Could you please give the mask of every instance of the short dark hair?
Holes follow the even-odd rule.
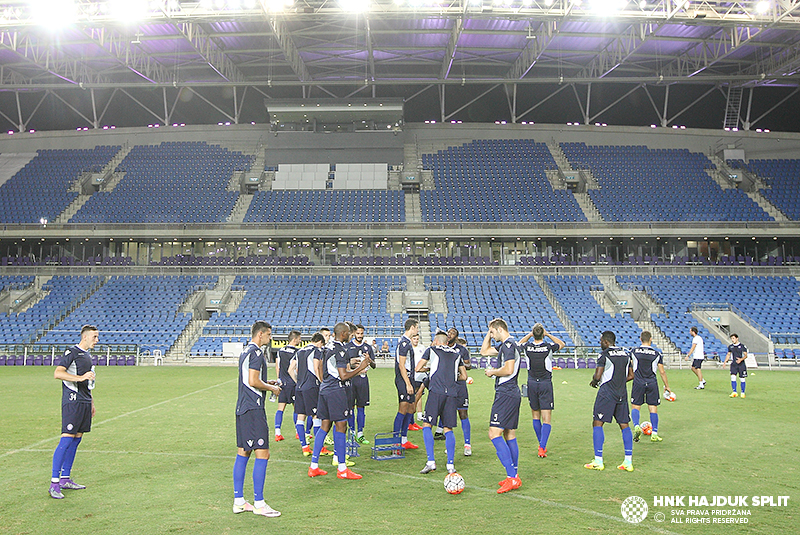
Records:
[[[311,343],[324,342],[324,336],[319,332],[313,334],[311,339]]]
[[[601,336],[601,340],[602,339],[606,340],[609,344],[614,345],[616,342],[616,336],[614,332],[609,330],[610,331],[604,331]]]
[[[82,337],[85,332],[92,331],[98,331],[97,327],[93,325],[86,324],[81,328],[81,332],[80,333]]]
[[[419,323],[417,319],[411,318],[409,318],[405,321],[404,326],[405,330],[407,331],[418,324]]]
[[[489,323],[489,327],[492,328],[501,328],[504,330],[508,331],[508,327],[506,321],[501,318],[495,318]]]
[[[353,322],[347,321],[345,322],[344,322],[347,326],[349,328],[350,332],[355,332],[357,329],[356,325]]]
[[[455,331],[455,337],[458,338],[459,334],[460,334],[457,328],[453,327],[451,327],[447,329],[448,334],[450,330]]]
[[[254,338],[260,332],[270,330],[271,332],[272,326],[267,322],[262,320],[258,320],[252,325],[251,332],[251,338]]]
[[[365,327],[361,324],[355,324],[356,330],[365,330]]]
[[[690,332],[692,332],[696,335],[699,333],[698,328],[694,326],[693,325],[690,329]]]
[[[731,337],[736,337],[738,340],[739,336],[739,335],[735,333],[731,333],[730,336]]]
[[[300,340],[302,336],[301,332],[297,330],[292,330],[288,335],[288,342],[291,343],[291,342],[296,340]]]
[[[650,332],[645,330],[641,333],[640,338],[642,342],[650,342],[652,338],[652,334]]]
[[[344,333],[350,331],[349,324],[345,322],[340,322],[335,325],[333,331],[335,336],[337,339]]]
[[[542,325],[537,323],[533,328],[532,331],[533,336],[535,340],[542,340],[543,338],[544,332],[544,328]]]
[[[331,332],[331,330],[329,328],[325,327],[321,327],[319,330],[320,333],[327,332]]]

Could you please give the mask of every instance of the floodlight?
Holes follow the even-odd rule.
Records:
[[[353,12],[357,13],[367,11],[369,7],[369,0],[338,0],[339,5],[344,11]]]
[[[765,14],[770,9],[770,5],[768,1],[765,0],[759,1],[756,6],[756,11],[760,14]]]
[[[74,0],[31,0],[30,3],[32,18],[36,23],[46,27],[54,29],[66,26],[76,21],[78,14],[77,6]]]
[[[545,5],[548,7],[552,6],[554,2],[554,0],[545,0]]]

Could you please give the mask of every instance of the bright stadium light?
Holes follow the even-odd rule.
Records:
[[[756,9],[757,13],[761,14],[765,14],[769,11],[770,7],[769,1],[763,0],[759,2],[758,2],[756,6]]]
[[[149,3],[145,0],[110,0],[109,5],[109,14],[113,17],[124,22],[132,22],[146,19],[149,13]]]
[[[367,11],[369,7],[369,0],[338,0],[339,5],[344,11],[358,13]]]
[[[30,3],[32,18],[36,23],[49,28],[58,28],[66,26],[76,21],[78,14],[77,6],[74,0],[31,0]]]
[[[592,10],[599,14],[606,14],[613,11],[620,11],[624,8],[626,4],[626,0],[590,0]]]

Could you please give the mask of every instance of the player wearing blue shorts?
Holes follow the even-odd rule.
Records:
[[[95,346],[99,339],[98,328],[86,324],[81,330],[81,339],[77,345],[66,350],[54,372],[54,379],[62,381],[62,435],[53,455],[51,480],[49,495],[55,499],[64,499],[62,489],[80,490],[87,487],[76,483],[71,479],[71,470],[75,457],[77,448],[81,441],[84,433],[90,432],[92,417],[96,414],[91,391],[94,385],[95,376],[89,351]]]
[[[469,400],[468,388],[466,381],[466,377],[462,380],[458,379],[458,413],[463,434],[464,440],[464,456],[472,456],[471,439],[471,425],[468,414]],[[456,328],[452,327],[447,330],[447,342],[448,346],[458,350],[461,356],[461,361],[466,370],[470,370],[471,366],[469,352],[465,345],[460,342],[459,332]]]
[[[427,463],[419,473],[425,474],[435,470],[434,441],[432,426],[440,421],[444,431],[448,473],[455,473],[454,461],[455,441],[453,430],[457,423],[456,415],[461,393],[458,384],[458,380],[466,380],[466,370],[463,364],[461,352],[457,349],[447,346],[448,334],[440,330],[435,336],[431,347],[426,350],[416,366],[416,371],[429,368],[429,392],[423,417],[423,435],[427,457]]]
[[[746,398],[745,394],[747,371],[746,361],[747,355],[747,348],[739,342],[739,338],[737,334],[733,333],[730,335],[731,343],[729,346],[723,366],[725,366],[730,359],[730,369],[732,392],[729,397],[734,398],[738,397],[736,381],[738,375],[740,381],[741,391],[741,398]]]
[[[351,471],[346,465],[346,455],[345,450],[346,442],[347,420],[350,411],[346,389],[346,384],[352,377],[365,371],[370,366],[370,359],[364,359],[355,370],[348,371],[349,363],[345,346],[350,340],[350,328],[346,323],[340,322],[335,325],[333,347],[325,351],[323,358],[315,358],[316,376],[322,377],[317,408],[318,415],[321,420],[321,427],[314,443],[311,465],[308,471],[309,478],[328,474],[318,464],[325,437],[330,430],[332,422],[334,423],[334,455],[338,462],[337,478],[342,479],[361,479],[362,476]]]
[[[661,353],[651,346],[652,334],[648,331],[643,331],[640,336],[641,346],[634,348],[631,352],[632,363],[634,372],[633,384],[631,394],[631,418],[634,426],[633,431],[633,442],[638,442],[642,433],[639,423],[641,406],[645,401],[648,405],[652,429],[651,442],[661,442],[662,438],[658,433],[659,420],[657,409],[660,402],[660,392],[656,372],[661,375],[666,391],[670,391]]]
[[[240,513],[250,511],[257,515],[269,517],[278,517],[281,513],[273,509],[264,501],[263,492],[269,455],[269,431],[264,403],[266,390],[276,394],[281,394],[277,381],[262,381],[261,374],[264,362],[263,346],[269,346],[271,338],[271,325],[264,321],[256,321],[251,328],[251,341],[239,357],[238,384],[238,398],[236,408],[236,422],[237,454],[233,471],[234,500],[233,513]],[[244,498],[243,489],[248,461],[254,450],[256,458],[253,469],[254,505],[249,504]]]
[[[546,457],[547,444],[551,431],[551,415],[554,408],[554,399],[552,377],[552,354],[564,348],[565,343],[547,332],[541,324],[536,323],[531,332],[524,336],[519,343],[520,350],[528,363],[528,376],[527,385],[529,402],[532,413],[533,427],[539,443],[538,454],[540,458]],[[551,342],[544,342],[545,337],[549,338]],[[533,342],[528,341],[533,337]]]
[[[489,377],[495,377],[495,396],[491,411],[489,437],[495,447],[498,458],[506,470],[507,478],[499,483],[498,493],[504,493],[521,487],[521,481],[518,472],[519,449],[516,438],[516,430],[518,426],[521,395],[517,382],[520,365],[520,358],[517,345],[509,333],[507,323],[498,317],[489,323],[489,330],[483,341],[480,353],[485,356],[498,356],[498,368],[486,368],[485,374]],[[492,339],[496,342],[495,347],[491,345]]]
[[[282,422],[285,408],[288,403],[294,406],[295,400],[296,383],[289,373],[289,368],[291,361],[295,354],[301,341],[301,333],[293,329],[288,336],[287,345],[279,349],[276,356],[275,363],[275,368],[279,383],[281,387],[281,392],[278,397],[278,406],[275,415],[275,441],[279,442],[284,440],[281,430]],[[296,408],[293,415],[293,421],[296,426],[297,419]]]
[[[289,367],[289,371],[296,383],[295,396],[295,409],[297,416],[296,431],[300,440],[302,454],[309,457],[312,453],[306,434],[306,418],[313,420],[313,427],[315,436],[322,422],[317,416],[317,407],[320,383],[319,379],[315,374],[314,360],[317,355],[322,356],[324,337],[319,331],[313,335],[309,344],[296,351]],[[333,455],[323,446],[321,455]]]
[[[355,376],[351,379],[352,397],[355,407],[355,419],[351,413],[349,424],[357,426],[357,434],[356,441],[361,444],[369,444],[363,433],[365,425],[365,408],[370,404],[370,387],[366,372]],[[376,368],[374,350],[370,344],[366,343],[364,339],[365,329],[363,325],[357,323],[353,338],[347,346],[348,357],[352,368],[357,367],[363,359],[369,359],[372,368]]]
[[[409,317],[405,322],[404,327],[405,331],[398,341],[395,358],[395,384],[398,394],[399,407],[393,426],[393,432],[400,435],[402,446],[406,449],[418,449],[417,445],[412,444],[407,438],[408,428],[413,422],[416,398],[415,397],[416,391],[413,380],[415,371],[414,352],[412,348],[411,337],[418,332],[418,320]]]
[[[632,432],[629,426],[630,416],[626,383],[634,378],[630,354],[625,348],[615,346],[617,336],[611,331],[603,331],[600,341],[601,352],[593,378],[589,384],[594,388],[599,387],[593,410],[593,438],[595,457],[593,461],[584,465],[586,469],[603,470],[604,423],[610,423],[614,418],[619,425],[622,433],[625,457],[623,463],[617,467],[621,470],[633,471],[632,460],[633,439]]]

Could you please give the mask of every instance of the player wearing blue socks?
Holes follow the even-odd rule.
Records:
[[[356,441],[361,444],[369,444],[369,442],[364,436],[363,432],[365,425],[365,409],[370,403],[370,389],[369,380],[366,373],[362,373],[353,377],[351,380],[353,396],[355,407],[355,421],[357,433]],[[372,346],[364,341],[365,329],[363,325],[357,324],[353,338],[348,345],[348,356],[351,360],[351,365],[356,366],[365,358],[369,359],[372,368],[376,368],[375,359],[375,355]]]
[[[732,343],[728,346],[728,350],[725,360],[722,365],[725,366],[729,360],[731,361],[730,368],[732,391],[730,398],[737,398],[736,379],[738,374],[741,388],[741,394],[740,396],[743,400],[746,396],[745,391],[746,386],[747,368],[745,361],[747,357],[747,348],[739,342],[738,334],[732,333],[730,337]]]
[[[331,429],[333,422],[334,455],[338,462],[337,478],[342,479],[361,479],[362,476],[351,471],[346,465],[346,443],[347,421],[350,410],[346,389],[346,384],[352,377],[365,371],[370,366],[370,359],[363,359],[356,369],[348,372],[349,364],[345,344],[349,343],[351,330],[346,323],[340,322],[335,325],[333,347],[326,350],[322,359],[315,358],[316,375],[322,378],[317,409],[321,424],[320,430],[315,438],[311,464],[308,472],[309,478],[328,474],[319,467],[319,459],[325,437]]]
[[[531,408],[534,429],[539,443],[538,454],[540,458],[546,457],[547,443],[551,430],[551,415],[554,408],[554,399],[552,379],[552,354],[560,350],[565,346],[564,342],[548,333],[541,324],[537,323],[532,329],[531,333],[524,336],[519,343],[520,350],[528,362],[528,378],[527,383],[529,403]],[[549,338],[551,342],[544,342],[545,337]],[[534,342],[528,342],[532,336]]]
[[[293,329],[288,336],[287,345],[280,349],[277,354],[275,362],[276,375],[281,386],[281,391],[278,397],[278,407],[275,414],[275,438],[276,442],[284,440],[281,429],[285,408],[287,404],[293,405],[293,421],[296,426],[297,415],[294,409],[296,384],[289,373],[289,368],[291,361],[295,354],[301,341],[301,333]]]
[[[426,474],[436,469],[432,426],[440,419],[444,430],[448,473],[454,473],[455,440],[453,430],[457,422],[456,416],[457,404],[460,398],[457,380],[466,380],[466,370],[463,364],[461,352],[455,348],[447,347],[448,335],[442,331],[438,331],[434,338],[432,346],[425,351],[415,369],[420,371],[427,367],[430,373],[429,392],[423,418],[423,435],[427,457],[427,463],[419,473]]]
[[[621,470],[633,471],[632,460],[633,436],[629,426],[630,416],[626,383],[633,379],[633,369],[629,352],[625,348],[615,346],[616,336],[612,331],[603,331],[600,341],[602,349],[593,378],[589,384],[595,389],[599,387],[594,406],[593,439],[595,457],[593,461],[584,465],[586,469],[604,470],[603,456],[604,434],[603,425],[615,419],[620,427],[622,434],[625,455],[623,463],[617,467]]]
[[[314,425],[315,434],[321,423],[317,417],[317,409],[320,381],[316,375],[314,363],[317,354],[321,358],[323,349],[324,339],[323,335],[317,331],[312,337],[310,343],[297,351],[289,367],[289,372],[295,380],[296,385],[295,398],[295,409],[297,413],[296,431],[300,440],[302,453],[306,456],[310,456],[312,452],[308,444],[306,436],[307,432],[306,422],[317,421]],[[321,455],[333,455],[323,446]]]
[[[489,323],[489,330],[483,341],[480,353],[485,356],[498,356],[498,368],[486,368],[485,375],[489,377],[495,377],[495,396],[491,411],[489,427],[489,437],[495,447],[498,458],[506,470],[507,478],[499,483],[498,493],[503,493],[522,487],[518,471],[519,450],[516,439],[516,430],[518,426],[521,395],[517,382],[520,365],[520,359],[516,342],[510,335],[505,321],[497,317]],[[496,342],[496,347],[491,345],[492,340]]]
[[[642,433],[639,423],[641,405],[646,401],[648,405],[652,427],[651,442],[659,442],[663,440],[658,433],[659,420],[657,410],[660,400],[660,392],[656,374],[656,370],[661,375],[666,391],[670,391],[661,353],[651,346],[652,334],[648,331],[643,331],[640,336],[641,346],[632,350],[631,354],[634,376],[631,394],[631,417],[633,425],[633,442],[638,442]]]
[[[400,435],[403,448],[408,449],[418,449],[417,445],[412,444],[407,438],[408,428],[413,422],[416,398],[413,377],[415,368],[414,355],[411,342],[411,337],[418,332],[418,320],[409,317],[405,322],[404,327],[405,331],[398,341],[395,359],[395,385],[398,395],[399,406],[393,427],[393,432]]]
[[[98,328],[86,324],[81,330],[81,341],[76,345],[66,350],[54,372],[54,378],[62,382],[62,435],[53,455],[51,481],[48,494],[55,499],[64,499],[62,489],[80,490],[87,487],[76,483],[71,479],[71,470],[77,450],[83,434],[91,431],[91,421],[95,411],[91,390],[94,386],[95,375],[89,351],[95,346],[99,339]]]
[[[471,425],[468,414],[469,400],[468,388],[465,377],[458,380],[458,413],[462,429],[464,440],[464,456],[472,456],[471,439]],[[466,370],[471,369],[469,352],[465,345],[466,341],[459,338],[459,331],[452,327],[447,330],[447,345],[458,350],[461,356],[461,361]]]
[[[270,344],[271,336],[271,325],[263,321],[256,321],[251,328],[251,341],[241,354],[239,360],[238,385],[238,398],[236,408],[237,457],[234,464],[233,475],[234,496],[233,513],[251,512],[257,515],[268,517],[278,517],[281,513],[273,509],[264,501],[263,492],[269,455],[269,429],[264,404],[266,390],[279,395],[281,390],[276,381],[264,382],[261,378],[261,371],[264,364],[264,357],[261,347]],[[256,458],[253,469],[254,505],[249,504],[244,498],[243,489],[247,464],[254,450]]]

